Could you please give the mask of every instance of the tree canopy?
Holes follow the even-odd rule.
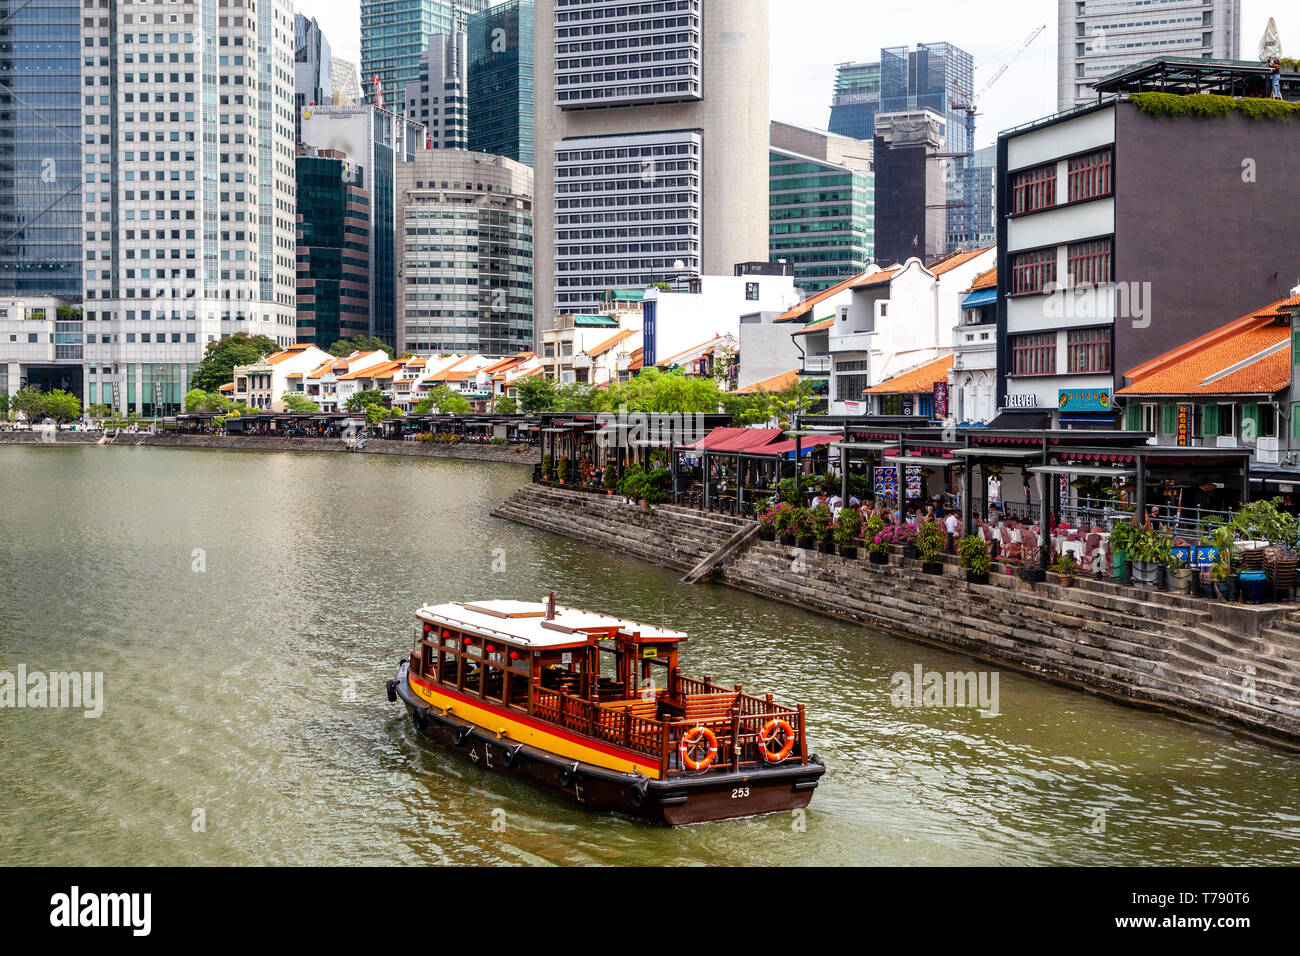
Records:
[[[293,413],[315,413],[320,411],[320,406],[315,402],[301,395],[287,394],[283,399],[286,410]]]
[[[192,386],[207,391],[214,391],[220,387],[233,381],[233,371],[236,366],[253,364],[263,357],[280,350],[280,346],[271,338],[259,335],[251,337],[243,332],[208,343],[203,359],[195,369],[191,379]]]
[[[356,336],[352,338],[337,340],[328,350],[329,354],[338,357],[345,357],[356,351],[366,352],[373,351],[384,351],[390,358],[394,353],[394,349],[375,337],[369,336]]]
[[[30,423],[39,423],[48,418],[60,423],[75,420],[81,416],[81,402],[73,393],[58,389],[43,391],[33,386],[25,386],[12,396],[10,404],[13,410],[24,414]]]
[[[413,410],[418,414],[466,414],[473,410],[472,404],[458,392],[445,385],[440,385],[428,390],[427,397],[416,404]]]
[[[356,393],[349,397],[345,405],[345,409],[350,412],[360,412],[373,405],[383,405],[384,395],[380,389],[368,389]]]

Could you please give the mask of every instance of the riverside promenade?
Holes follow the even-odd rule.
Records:
[[[221,436],[201,434],[123,433],[111,438],[112,446],[137,446],[248,451],[343,452],[347,449],[342,439],[270,436]],[[360,454],[380,454],[534,465],[540,462],[541,451],[534,446],[404,441],[371,438],[367,440]],[[98,444],[103,433],[60,431],[51,444]],[[40,433],[24,432],[0,432],[0,446],[11,444],[45,444]]]
[[[1129,704],[1231,728],[1300,752],[1300,606],[1293,604],[1246,607],[1082,578],[1073,585],[1026,582],[1015,576],[993,573],[988,585],[968,584],[954,557],[947,556],[942,576],[923,574],[920,561],[903,558],[897,549],[883,565],[753,539],[714,568],[712,580],[833,617],[862,623],[902,638],[966,653],[975,658]],[[535,484],[523,487],[494,510],[497,516],[687,572],[715,553],[750,522],[667,504],[645,510],[616,496],[602,496]],[[682,584],[682,601],[690,601],[689,585]]]

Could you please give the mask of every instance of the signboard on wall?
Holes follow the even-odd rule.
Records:
[[[934,401],[933,407],[934,411],[933,417],[936,419],[948,418],[948,384],[945,380],[940,382],[935,382],[933,387]]]
[[[1111,392],[1110,388],[1091,388],[1087,389],[1059,389],[1058,406],[1060,411],[1075,412],[1106,412],[1111,410],[1112,403]]]
[[[1176,429],[1177,445],[1181,447],[1191,446],[1191,438],[1192,406],[1179,404],[1177,414],[1177,425]]]
[[[875,467],[873,478],[873,488],[877,496],[897,499],[898,491],[897,468],[890,466]],[[918,466],[907,466],[905,471],[906,491],[906,497],[910,499],[920,498],[922,487],[922,468]]]
[[[1036,394],[1025,394],[1009,393],[1006,397],[1006,403],[1005,407],[1011,409],[1036,409],[1039,407]]]

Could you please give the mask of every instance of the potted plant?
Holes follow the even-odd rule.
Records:
[[[906,524],[895,525],[892,536],[894,542],[902,547],[903,558],[920,559],[921,555],[916,543],[917,532],[913,526]]]
[[[823,553],[833,554],[835,549],[833,516],[829,506],[823,504],[818,506],[811,511],[814,536],[816,537],[818,550]]]
[[[865,538],[870,561],[874,564],[888,564],[888,558],[889,542],[886,536],[886,526],[884,520],[878,515],[872,515],[867,519],[865,527]]]
[[[923,573],[940,576],[943,572],[943,565],[940,559],[945,541],[945,534],[940,524],[936,521],[926,521],[917,532],[916,545],[920,552]]]
[[[1079,565],[1073,554],[1067,552],[1058,556],[1051,566],[1052,571],[1062,585],[1066,587],[1072,587],[1079,572]]]
[[[557,471],[559,483],[562,485],[566,484],[567,478],[569,477],[571,464],[569,456],[563,456],[559,459]]]
[[[1189,594],[1192,590],[1194,572],[1185,558],[1174,552],[1171,547],[1166,566],[1168,575],[1174,588],[1178,593]]]
[[[613,496],[618,484],[617,467],[613,461],[608,461],[605,465],[603,471],[603,484],[608,496]]]
[[[1134,583],[1138,587],[1155,589],[1159,583],[1159,573],[1169,547],[1167,537],[1152,529],[1137,529],[1127,549]]]
[[[1217,549],[1217,558],[1212,570],[1212,574],[1218,597],[1226,601],[1236,601],[1237,580],[1233,567],[1236,556],[1236,532],[1231,525],[1222,525],[1212,532],[1210,538],[1212,545]]]
[[[793,526],[796,508],[784,502],[776,510],[776,516],[773,522],[774,531],[780,536],[781,543],[786,546],[794,546],[796,541]]]
[[[549,453],[542,456],[541,468],[543,478],[548,481],[553,478],[553,458]]]
[[[806,507],[799,507],[794,510],[794,517],[792,521],[792,530],[795,536],[797,546],[806,550],[810,550],[816,547],[817,541],[814,530],[812,511]]]
[[[862,528],[861,512],[855,508],[845,508],[840,513],[835,526],[834,533],[835,540],[839,547],[839,553],[845,558],[857,558],[857,552],[856,543]]]
[[[1232,601],[1234,596],[1230,587],[1231,571],[1230,559],[1225,560],[1223,553],[1212,567],[1211,574],[1218,597],[1225,602]]]
[[[1116,523],[1110,533],[1110,544],[1112,556],[1112,576],[1117,579],[1125,579],[1128,575],[1128,568],[1129,552],[1138,533],[1137,527],[1130,522],[1122,521]]]
[[[783,503],[767,504],[760,507],[758,514],[759,529],[758,534],[759,539],[765,541],[774,541],[776,537],[776,522],[781,511],[789,507]]]
[[[967,584],[988,584],[992,562],[990,557],[988,543],[980,536],[972,535],[961,538],[956,545],[960,564],[965,571]]]
[[[1046,579],[1046,570],[1041,566],[1042,548],[1022,548],[1019,576],[1023,581],[1030,583],[1043,583]]]

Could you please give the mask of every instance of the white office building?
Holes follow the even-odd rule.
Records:
[[[1239,59],[1241,0],[1058,0],[1058,109],[1064,110],[1097,100],[1091,84],[1116,71],[1154,58]]]
[[[106,403],[121,411],[145,414],[178,412],[193,370],[208,343],[239,332],[268,336],[286,347],[295,341],[294,13],[287,0],[269,0],[248,9],[186,0],[165,4],[122,3],[111,8],[86,8],[82,26],[84,103],[82,110],[85,238],[84,317],[85,404]]]
[[[405,97],[400,111],[410,120],[426,127],[426,149],[467,149],[469,140],[466,77],[467,38],[464,32],[454,28],[452,33],[432,35],[420,62],[417,77],[405,84]]]
[[[667,0],[651,4],[630,4],[623,0],[538,0],[535,10],[537,223],[539,236],[536,267],[539,331],[553,324],[557,315],[593,311],[609,288],[637,288],[687,275],[727,275],[735,262],[767,260],[768,188],[769,13],[766,5],[743,0]]]

